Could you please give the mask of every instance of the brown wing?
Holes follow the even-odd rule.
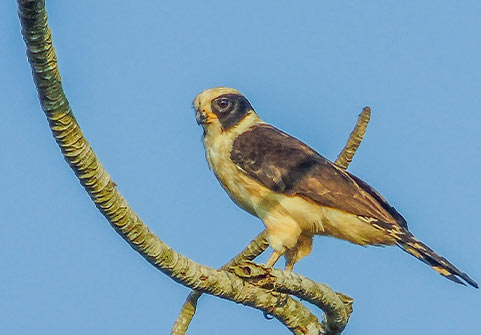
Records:
[[[231,152],[231,159],[245,173],[273,191],[289,195],[298,195],[324,206],[335,208],[361,216],[372,218],[385,222],[397,223],[402,226],[407,228],[406,221],[383,197],[363,181],[341,169],[331,162],[297,139],[267,124],[261,124],[238,136],[234,142]]]

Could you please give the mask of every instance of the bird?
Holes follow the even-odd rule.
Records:
[[[196,96],[193,102],[197,123],[203,127],[202,140],[208,165],[228,195],[238,206],[261,220],[266,227],[269,245],[274,250],[266,263],[266,267],[273,267],[281,256],[285,256],[285,270],[292,271],[295,263],[311,252],[314,235],[329,236],[363,246],[386,246],[395,245],[428,265],[441,275],[454,282],[478,288],[478,284],[466,274],[421,242],[409,231],[406,220],[373,188],[364,181],[336,165],[296,138],[263,121],[254,110],[250,102],[237,90],[227,87],[214,87],[203,91]]]

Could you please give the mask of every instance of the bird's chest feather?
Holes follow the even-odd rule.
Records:
[[[214,136],[205,136],[203,139],[207,160],[211,169],[215,174],[220,183],[234,202],[239,206],[253,215],[258,217],[264,221],[268,217],[275,217],[285,222],[287,216],[291,217],[303,227],[303,230],[320,230],[311,226],[312,222],[320,222],[318,215],[311,210],[312,205],[301,198],[287,196],[273,191],[268,188],[249,176],[237,165],[230,158],[233,143],[238,134],[234,132],[219,133]]]
[[[205,136],[203,140],[205,149],[206,156],[209,166],[214,173],[222,186],[234,202],[242,208],[255,216],[259,216],[258,211],[259,203],[268,196],[268,192],[264,189],[256,182],[243,173],[239,167],[233,163],[230,157],[233,142],[237,134],[225,132],[227,133],[216,134],[216,136]]]

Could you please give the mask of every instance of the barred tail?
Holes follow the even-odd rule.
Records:
[[[437,272],[448,279],[460,284],[465,285],[465,283],[458,278],[460,278],[467,282],[471,286],[478,288],[478,284],[465,273],[456,268],[456,267],[444,258],[436,254],[434,251],[424,244],[416,239],[411,233],[406,230],[404,230],[402,235],[398,236],[397,245],[406,252],[412,255],[433,268]]]

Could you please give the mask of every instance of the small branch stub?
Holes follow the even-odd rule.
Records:
[[[370,120],[371,112],[371,108],[367,106],[363,108],[363,109],[360,115],[359,115],[357,123],[348,140],[345,146],[339,155],[335,162],[338,166],[346,170],[352,160],[354,155],[360,144],[363,138],[368,124]]]

